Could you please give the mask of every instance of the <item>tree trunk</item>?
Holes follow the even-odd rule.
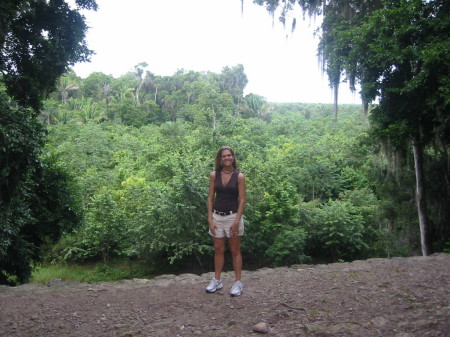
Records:
[[[140,99],[140,92],[142,88],[144,82],[142,79],[141,82],[135,92],[135,95],[136,105],[140,105],[141,104]]]
[[[339,84],[336,84],[333,89],[334,93],[334,120],[335,124],[337,122],[338,112],[338,98],[339,88]]]
[[[427,256],[431,254],[430,227],[427,214],[427,205],[425,197],[425,187],[423,167],[423,150],[422,146],[419,142],[416,136],[412,143],[414,157],[416,180],[416,199],[419,221],[420,230],[421,238],[421,244],[422,252],[423,256]]]
[[[369,106],[368,102],[366,98],[362,98],[363,112],[363,116],[366,121],[368,117],[368,106]]]

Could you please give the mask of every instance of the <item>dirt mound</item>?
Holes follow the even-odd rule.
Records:
[[[121,336],[125,337],[148,336],[250,336],[262,334],[253,330],[256,324],[268,327],[267,335],[277,336],[450,336],[450,254],[438,254],[428,257],[377,259],[347,263],[267,269],[243,273],[244,293],[239,297],[230,297],[228,293],[233,281],[233,273],[225,273],[223,279],[225,287],[217,293],[207,294],[204,289],[213,273],[202,274],[165,275],[152,280],[131,280],[113,283],[82,284],[55,280],[48,285],[29,284],[18,287],[0,287],[0,336]]]

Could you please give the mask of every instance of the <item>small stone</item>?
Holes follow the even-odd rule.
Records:
[[[253,330],[254,332],[263,333],[268,333],[269,331],[269,324],[265,322],[259,322],[253,326]]]
[[[376,317],[370,321],[376,327],[383,327],[387,325],[388,324],[388,320],[387,320],[383,317]]]
[[[61,282],[61,279],[57,278],[55,278],[53,279],[47,283],[48,288],[49,287],[54,286]]]

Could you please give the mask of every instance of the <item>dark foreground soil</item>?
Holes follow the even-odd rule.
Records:
[[[276,336],[450,336],[450,255],[439,254],[429,257],[396,258],[392,259],[373,259],[348,263],[268,269],[244,273],[243,282],[246,286],[241,297],[229,297],[229,290],[233,281],[232,273],[225,273],[223,279],[225,287],[217,293],[206,294],[204,288],[213,274],[184,274],[179,276],[167,275],[151,280],[136,280],[113,283],[84,284],[53,281],[48,285],[29,284],[13,288],[0,286],[0,336],[120,336],[125,337],[154,336],[255,336],[262,333],[254,332],[255,324],[262,322],[268,328],[267,335]]]

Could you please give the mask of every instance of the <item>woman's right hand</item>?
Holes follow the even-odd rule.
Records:
[[[209,222],[209,229],[212,235],[215,236],[216,234],[215,229],[216,231],[216,226],[214,222],[211,219]]]

